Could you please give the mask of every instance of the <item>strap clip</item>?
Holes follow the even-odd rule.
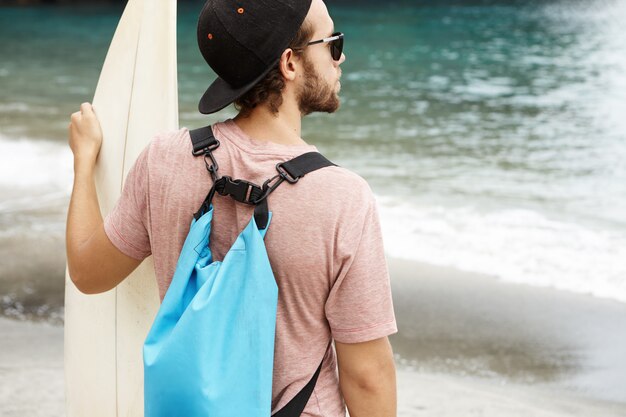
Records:
[[[209,154],[220,146],[220,144],[219,140],[213,138],[214,140],[211,144],[203,148],[201,148],[197,150],[193,150],[192,153],[194,156],[198,156],[204,154]]]
[[[214,182],[218,179],[217,175],[218,167],[219,169],[218,164],[211,151],[208,151],[204,156],[204,160],[207,171],[210,173]],[[210,163],[209,161],[210,158]]]
[[[259,198],[263,193],[262,188],[255,184],[245,180],[237,179],[233,179],[229,176],[223,176],[215,182],[215,190],[221,195],[229,195],[234,199],[239,202],[253,205],[257,203]]]
[[[280,176],[281,177],[285,180],[292,184],[297,183],[300,177],[292,177],[287,170],[283,167],[284,162],[281,162],[276,165],[276,168]]]
[[[263,193],[255,200],[250,203],[257,204],[266,198],[272,192],[284,181],[294,184],[301,178],[299,177],[293,177],[283,166],[284,162],[281,162],[276,165],[276,167],[278,174],[271,178],[265,181],[262,187]]]

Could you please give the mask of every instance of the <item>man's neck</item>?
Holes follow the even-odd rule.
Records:
[[[301,137],[301,114],[298,112],[290,114],[283,107],[276,117],[270,111],[263,107],[258,107],[245,116],[240,113],[233,119],[239,128],[251,138],[261,141],[267,141],[285,145],[305,145],[306,143]]]

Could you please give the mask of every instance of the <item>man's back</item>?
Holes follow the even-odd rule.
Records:
[[[352,417],[396,415],[395,365],[387,336],[396,331],[388,276],[375,201],[365,180],[343,168],[327,167],[306,175],[295,184],[282,183],[269,197],[269,210],[274,214],[264,241],[279,290],[276,328],[272,404],[275,412],[307,383],[324,356],[321,374],[303,416],[344,417],[342,394]],[[218,75],[201,97],[197,110],[204,114],[213,114],[232,103],[239,112],[234,120],[215,126],[214,132],[221,145],[214,154],[219,164],[219,174],[260,184],[277,173],[274,165],[314,149],[300,138],[302,118],[314,112],[332,113],[339,110],[344,39],[344,34],[337,31],[323,0],[264,2],[253,0],[207,0],[198,19],[198,46],[205,61]],[[142,153],[126,180],[123,194],[113,212],[103,221],[94,184],[94,165],[103,139],[93,109],[85,102],[70,123],[70,145],[74,154],[74,187],[68,212],[67,241],[68,267],[72,281],[83,292],[91,294],[110,290],[128,276],[148,254],[153,254],[161,299],[166,292],[194,212],[199,209],[212,184],[202,157],[193,158],[187,128],[161,135]],[[210,246],[216,261],[221,260],[252,216],[253,207],[241,205],[227,197],[215,196]],[[332,336],[336,346],[326,349]],[[257,143],[243,133],[265,141]]]
[[[272,219],[265,241],[279,291],[277,318],[272,409],[276,411],[292,398],[309,380],[323,357],[322,370],[314,392],[303,415],[322,416],[343,416],[344,408],[338,384],[335,351],[327,348],[331,336],[341,343],[357,343],[386,336],[396,331],[387,270],[374,198],[366,182],[358,176],[341,167],[328,167],[309,174],[295,184],[283,183],[270,196],[268,201]],[[188,129],[159,135],[142,154],[127,179],[123,195],[115,209],[105,220],[105,231],[114,245],[129,256],[141,259],[153,253],[161,300],[169,285],[194,212],[199,208],[212,183],[202,157],[193,157]],[[289,146],[257,141],[248,137],[232,120],[214,125],[214,134],[221,144],[214,154],[219,166],[219,174],[247,180],[259,185],[276,174],[275,164],[317,149],[308,145]],[[238,235],[253,215],[253,207],[236,202],[231,198],[217,195],[213,200],[215,210],[210,242],[215,261],[221,261]]]

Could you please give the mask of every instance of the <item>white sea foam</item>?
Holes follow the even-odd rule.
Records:
[[[21,102],[10,102],[6,103],[0,103],[0,112],[21,112],[25,113],[31,111],[31,105],[30,107],[27,103]]]
[[[626,302],[626,235],[622,232],[586,228],[577,224],[551,219],[537,212],[513,208],[489,212],[483,212],[471,207],[420,206],[397,202],[395,198],[379,197],[380,214],[386,250],[392,256],[492,275],[506,281],[553,288],[592,295]]]
[[[538,212],[513,208],[484,212],[470,206],[464,207],[429,206],[399,202],[396,197],[379,197],[381,218],[386,248],[391,256],[404,258],[494,275],[503,280],[539,286],[545,286],[619,300],[626,303],[626,235],[624,231],[593,229],[577,224],[548,218]],[[35,193],[41,198],[55,202],[70,195],[73,173],[71,152],[67,144],[0,137],[0,189],[6,191],[0,200],[0,212],[8,213],[29,206],[30,196]]]
[[[73,159],[69,145],[48,141],[35,141],[24,138],[14,140],[0,136],[0,187],[11,190],[28,190],[39,189],[38,194],[42,194],[60,190],[69,193],[71,189],[73,174]]]

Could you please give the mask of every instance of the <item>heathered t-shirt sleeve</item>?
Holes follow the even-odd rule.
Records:
[[[389,275],[385,257],[379,218],[376,202],[370,189],[366,187],[365,200],[358,211],[350,210],[342,220],[346,225],[337,233],[335,268],[336,277],[325,306],[326,316],[331,328],[333,337],[336,341],[344,343],[356,343],[369,341],[395,333],[397,329],[393,307]]]
[[[148,164],[149,147],[146,147],[141,153],[129,172],[125,180],[122,193],[111,212],[106,217],[104,221],[104,229],[111,242],[122,252],[128,256],[138,260],[142,260],[151,254],[151,250],[148,229],[148,217],[149,213],[148,196],[149,189]]]

